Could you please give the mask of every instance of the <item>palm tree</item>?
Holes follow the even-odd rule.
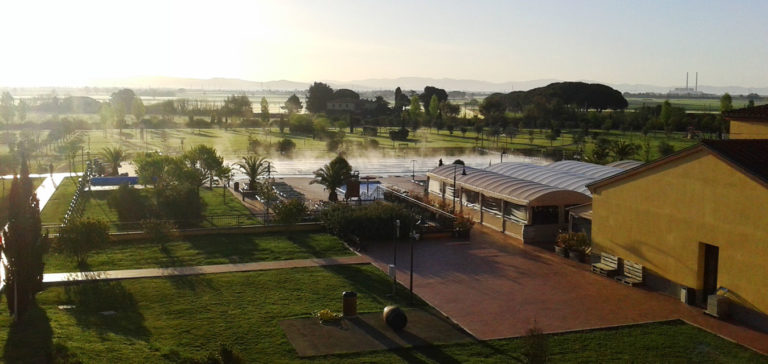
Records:
[[[622,140],[618,140],[611,143],[610,147],[610,151],[616,161],[619,161],[634,157],[638,150],[638,146],[636,144]]]
[[[264,157],[260,157],[251,155],[249,156],[242,157],[243,161],[236,163],[237,168],[247,175],[249,179],[249,183],[248,190],[254,190],[256,186],[256,182],[259,177],[267,176],[270,172],[270,162]]]
[[[107,163],[111,165],[111,176],[118,176],[119,174],[118,170],[120,166],[120,163],[126,160],[128,156],[124,150],[119,147],[104,147],[102,150],[102,156],[106,159]]]
[[[352,171],[352,168],[348,162],[341,156],[337,156],[328,164],[314,172],[315,178],[309,183],[312,184],[317,183],[323,185],[330,191],[329,194],[328,200],[334,202],[338,201],[338,197],[336,191],[337,188],[345,184],[350,179]]]

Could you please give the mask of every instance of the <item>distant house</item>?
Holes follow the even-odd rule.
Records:
[[[327,113],[347,112],[354,113],[358,109],[358,105],[360,100],[350,99],[340,99],[336,100],[332,100],[327,102]]]
[[[644,265],[646,273],[646,283],[650,288],[666,292],[677,297],[695,292],[689,303],[703,304],[710,294],[723,293],[733,303],[730,310],[735,319],[768,331],[768,275],[765,270],[768,259],[768,140],[751,139],[733,140],[708,140],[669,156],[592,183],[587,186],[592,193],[591,226],[593,253],[605,252]],[[768,130],[768,124],[764,120],[766,107],[759,110],[732,112],[727,116],[732,122],[732,132],[741,137],[756,137]],[[584,216],[582,211],[575,210],[573,215]]]
[[[768,104],[753,107],[738,109],[723,113],[723,116],[730,121],[730,139],[768,139]]]

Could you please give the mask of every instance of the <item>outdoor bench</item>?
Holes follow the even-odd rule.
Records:
[[[623,274],[615,277],[616,280],[622,283],[627,285],[632,286],[638,285],[643,283],[643,266],[637,263],[631,261],[625,260],[623,266]]]
[[[593,264],[591,268],[592,272],[606,277],[614,277],[618,270],[618,257],[607,253],[602,252],[601,255],[600,262]]]

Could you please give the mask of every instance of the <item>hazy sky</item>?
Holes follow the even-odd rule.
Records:
[[[498,82],[552,78],[566,80],[591,80],[609,83],[639,83],[663,85],[682,85],[686,72],[699,72],[699,83],[709,85],[768,86],[768,1],[621,1],[473,1],[284,1],[63,1],[3,0],[0,4],[0,87],[16,85],[58,86],[87,84],[88,80],[140,76],[165,76],[198,78],[227,77],[261,81],[284,79],[298,81],[327,80],[346,81],[369,78],[393,78],[405,76],[475,79]]]

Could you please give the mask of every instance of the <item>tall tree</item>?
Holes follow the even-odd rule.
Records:
[[[111,169],[110,176],[119,176],[119,168],[121,163],[126,160],[127,154],[122,148],[118,147],[104,147],[101,154],[110,165]]]
[[[312,113],[321,113],[327,111],[327,104],[333,97],[334,93],[332,88],[327,84],[320,82],[314,82],[309,88],[306,103],[307,110]]]
[[[296,94],[292,94],[286,101],[284,107],[285,105],[285,108],[288,112],[290,114],[296,113],[301,111],[303,107],[302,103],[298,96]]]
[[[270,116],[269,109],[269,104],[267,98],[263,96],[260,102],[261,112],[261,120],[264,127],[269,127]]]
[[[309,184],[314,184],[316,183],[325,186],[329,193],[328,200],[334,202],[338,201],[338,197],[336,189],[342,186],[351,178],[352,168],[343,156],[338,156],[329,163],[314,172],[314,178]]]
[[[209,185],[209,189],[212,189],[213,184],[213,180],[217,171],[223,166],[223,157],[219,156],[215,148],[205,145],[197,145],[189,150],[184,154],[184,158],[190,166],[196,168],[200,174],[200,186],[207,181]]]
[[[115,116],[118,128],[121,129],[125,126],[125,117],[130,114],[133,114],[134,99],[137,97],[131,89],[122,89],[111,94],[110,100]]]
[[[438,99],[437,95],[433,95],[430,101],[429,106],[429,113],[430,117],[434,120],[437,116],[440,110],[439,105],[440,107],[440,103]]]
[[[720,111],[722,112],[729,111],[733,109],[732,101],[732,97],[729,93],[725,93],[720,99]]]
[[[146,109],[141,98],[137,97],[136,96],[133,100],[132,105],[132,113],[137,123],[141,121],[146,113]]]
[[[405,107],[409,102],[409,100],[407,96],[403,94],[403,93],[400,87],[395,88],[394,97],[394,110],[399,113],[402,112]]]
[[[255,190],[258,183],[258,179],[261,177],[265,177],[268,175],[270,162],[264,157],[260,157],[252,155],[242,157],[243,161],[236,163],[237,168],[244,173],[248,177],[249,181],[248,189]]]
[[[8,226],[3,233],[3,242],[2,249],[6,257],[5,293],[9,310],[14,313],[16,319],[22,318],[24,314],[34,302],[35,294],[42,289],[42,281],[44,268],[43,255],[47,249],[46,238],[41,235],[41,225],[39,203],[30,177],[26,156],[22,153],[21,159],[20,176],[13,179],[9,196]]]
[[[360,95],[354,91],[349,89],[339,89],[334,92],[333,96],[333,100],[345,99],[358,100],[360,99]]]
[[[220,113],[226,118],[226,122],[230,118],[247,118],[252,116],[252,103],[246,95],[234,95],[226,97],[224,103],[220,109]]]
[[[0,97],[0,116],[5,120],[6,124],[11,124],[13,121],[15,113],[14,99],[9,91],[4,91]]]
[[[428,110],[430,102],[431,102],[432,96],[437,96],[439,103],[444,102],[448,100],[448,96],[447,92],[443,89],[438,88],[431,86],[426,86],[423,93],[419,95],[419,98],[422,103],[425,110]]]
[[[20,99],[18,104],[17,107],[18,120],[22,123],[26,121],[27,114],[29,107],[27,103],[24,99]]]
[[[414,95],[410,100],[409,115],[411,119],[416,120],[420,117],[421,113],[421,104],[419,100],[418,96]]]

